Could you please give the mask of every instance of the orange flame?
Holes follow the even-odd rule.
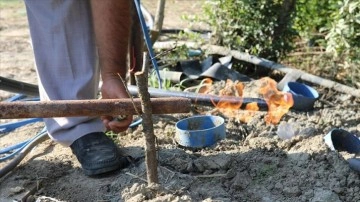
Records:
[[[202,93],[207,94],[211,89],[211,88],[213,81],[211,79],[207,78],[206,78],[204,79],[203,79],[200,85],[200,87],[198,91],[200,93]]]
[[[277,83],[272,79],[268,77],[266,77],[261,79],[262,83],[258,93],[262,94],[265,100],[268,105],[268,115],[265,116],[265,120],[267,124],[276,124],[280,122],[281,117],[289,111],[290,107],[292,107],[294,103],[292,96],[290,93],[284,93],[277,90]]]
[[[219,91],[220,100],[217,103],[213,100],[211,100],[216,109],[220,112],[229,117],[235,117],[242,122],[248,123],[259,109],[257,102],[249,103],[245,106],[245,111],[239,111],[243,103],[243,99],[242,98],[243,94],[244,86],[241,82],[235,81],[227,80],[224,88]],[[293,105],[293,99],[291,94],[287,93],[279,92],[276,86],[277,82],[268,77],[260,79],[261,85],[259,89],[259,93],[262,94],[268,106],[268,113],[265,117],[266,124],[277,124],[280,120],[284,114],[286,114]],[[212,79],[204,79],[200,88],[198,92],[207,94],[213,90]],[[235,96],[239,99],[234,99]]]
[[[215,104],[216,108],[231,110],[239,110],[242,104],[242,100],[240,100],[237,102],[230,102],[225,99],[229,96],[242,97],[243,93],[244,85],[240,82],[234,82],[230,80],[227,80],[224,88],[219,91],[219,95],[223,97],[219,102]]]
[[[237,81],[233,82],[232,80],[227,80],[225,84],[225,87],[219,91],[218,96],[220,96],[220,100],[216,103],[213,99],[212,102],[213,104],[217,110],[223,114],[228,117],[236,117],[241,121],[246,122],[250,121],[252,116],[258,108],[256,103],[249,105],[249,110],[252,110],[252,112],[248,111],[244,112],[239,110],[241,107],[243,103],[243,99],[242,99],[244,87],[243,83]],[[237,99],[233,98],[236,97]],[[205,82],[208,83],[210,82]]]
[[[257,110],[258,112],[259,110],[259,108],[256,102],[251,102],[246,105],[244,113],[239,117],[240,121],[247,123],[251,121]]]

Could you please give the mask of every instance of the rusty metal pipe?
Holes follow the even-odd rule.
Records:
[[[132,100],[127,98],[125,99],[115,99],[93,100],[64,100],[50,101],[28,102],[0,102],[0,119],[30,118],[39,118],[62,117],[88,116],[115,115],[136,115],[137,111],[141,112],[141,103],[139,97]],[[151,101],[153,114],[161,114],[184,113],[190,112],[191,104],[190,100],[186,98],[172,97],[166,98],[152,98]],[[135,110],[134,105],[136,106],[137,110]]]

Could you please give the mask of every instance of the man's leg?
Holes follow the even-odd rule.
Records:
[[[38,76],[40,90],[41,100],[63,100],[86,99],[94,99],[96,95],[98,88],[99,71],[95,63],[96,59],[94,38],[91,20],[91,11],[89,1],[85,0],[54,0],[40,1],[26,0],[27,11]],[[91,117],[76,117],[72,118],[58,118],[44,119],[50,135],[53,140],[66,146],[71,145],[75,140],[88,133],[103,131],[104,129],[103,125],[99,119]]]
[[[42,100],[52,100],[95,99],[98,91],[99,70],[96,64],[96,57],[95,38],[93,33],[91,9],[89,0],[48,0],[44,1],[26,0],[26,5],[37,70],[39,81],[40,95]],[[50,135],[53,140],[66,146],[71,146],[71,149],[78,159],[87,175],[94,175],[120,168],[121,159],[118,154],[116,145],[102,132],[105,128],[102,122],[99,118],[91,117],[75,117],[71,118],[56,118],[44,119]]]

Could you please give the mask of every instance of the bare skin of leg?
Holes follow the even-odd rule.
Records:
[[[99,62],[101,70],[101,75],[103,82],[101,89],[103,99],[107,99],[128,98],[129,96],[122,81],[119,77],[120,75],[124,80],[125,78],[127,67],[127,53],[130,36],[131,16],[131,5],[132,1],[126,0],[91,0],[91,6],[93,18],[93,23],[98,51],[99,57]],[[110,116],[103,116],[102,118],[103,122],[107,129],[116,132],[126,131],[132,120],[132,115],[120,121]]]

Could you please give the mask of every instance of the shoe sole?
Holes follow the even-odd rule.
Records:
[[[126,157],[121,157],[119,161],[119,163],[115,164],[115,165],[102,168],[96,169],[83,169],[85,175],[90,176],[98,175],[106,173],[127,167],[130,163],[129,159]]]
[[[113,171],[114,171],[120,168],[120,165],[116,165],[112,166],[104,168],[96,169],[97,170],[91,169],[92,170],[83,169],[85,175],[90,176],[91,176],[107,173]]]

